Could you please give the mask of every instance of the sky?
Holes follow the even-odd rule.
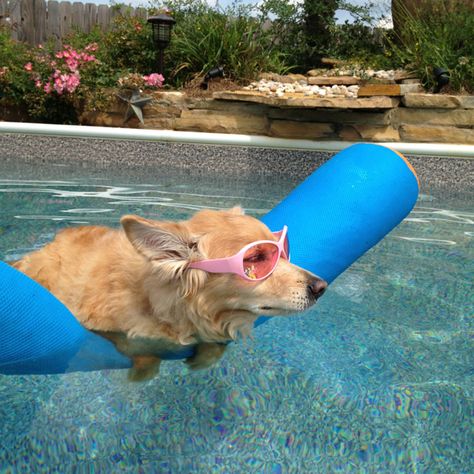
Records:
[[[379,16],[390,12],[390,0],[371,0],[371,2],[375,4],[374,13]],[[115,3],[122,3],[129,4],[135,7],[138,6],[147,6],[151,3],[147,0],[120,0]],[[211,5],[215,5],[217,1],[219,5],[223,7],[229,6],[234,0],[205,0]],[[347,12],[339,11],[337,13],[337,18],[340,23],[351,19],[350,15]],[[364,5],[368,3],[368,0],[349,0],[349,3],[356,5]],[[113,3],[111,0],[87,0],[97,4],[108,4]],[[246,3],[255,3],[259,0],[242,0]],[[293,0],[294,2],[298,2],[298,0]],[[162,0],[164,4],[166,2]]]

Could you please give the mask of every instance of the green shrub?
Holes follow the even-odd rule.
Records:
[[[34,86],[29,79],[28,75],[23,66],[29,59],[29,52],[28,48],[25,44],[17,42],[11,39],[10,31],[6,29],[0,28],[0,99],[4,102],[11,102],[21,105],[23,101],[24,94],[29,90],[33,90]]]
[[[447,69],[450,74],[450,86],[452,90],[462,92],[474,92],[474,43],[473,39],[474,25],[474,12],[472,8],[461,5],[454,10],[448,10],[443,1],[435,0],[431,6],[431,11],[414,15],[407,10],[400,7],[401,29],[396,42],[392,40],[392,47],[394,54],[406,68],[416,72],[423,81],[427,88],[435,87],[435,79],[433,75],[433,69],[439,67]]]

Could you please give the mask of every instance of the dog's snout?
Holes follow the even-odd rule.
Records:
[[[317,299],[322,296],[326,289],[328,285],[326,281],[323,280],[318,278],[314,278],[309,281],[308,286],[308,291],[311,295]]]

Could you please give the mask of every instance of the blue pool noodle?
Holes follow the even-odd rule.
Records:
[[[315,273],[330,283],[357,259],[378,242],[407,216],[415,204],[420,185],[412,167],[399,153],[382,146],[371,144],[357,144],[347,148],[333,157],[311,175],[261,220],[271,229],[279,230],[286,224],[289,229],[292,262]],[[130,360],[117,352],[112,343],[85,329],[55,297],[34,281],[0,261],[0,374],[46,374],[130,367]],[[165,358],[182,358],[193,354],[193,348],[185,346],[179,353],[167,354]],[[260,317],[255,324],[260,324],[269,318]]]

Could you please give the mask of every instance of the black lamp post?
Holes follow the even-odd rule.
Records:
[[[176,22],[173,18],[166,14],[161,14],[149,17],[147,21],[152,25],[153,40],[158,50],[158,72],[163,75],[164,69],[164,49],[169,45],[171,36],[171,31],[173,26]]]

